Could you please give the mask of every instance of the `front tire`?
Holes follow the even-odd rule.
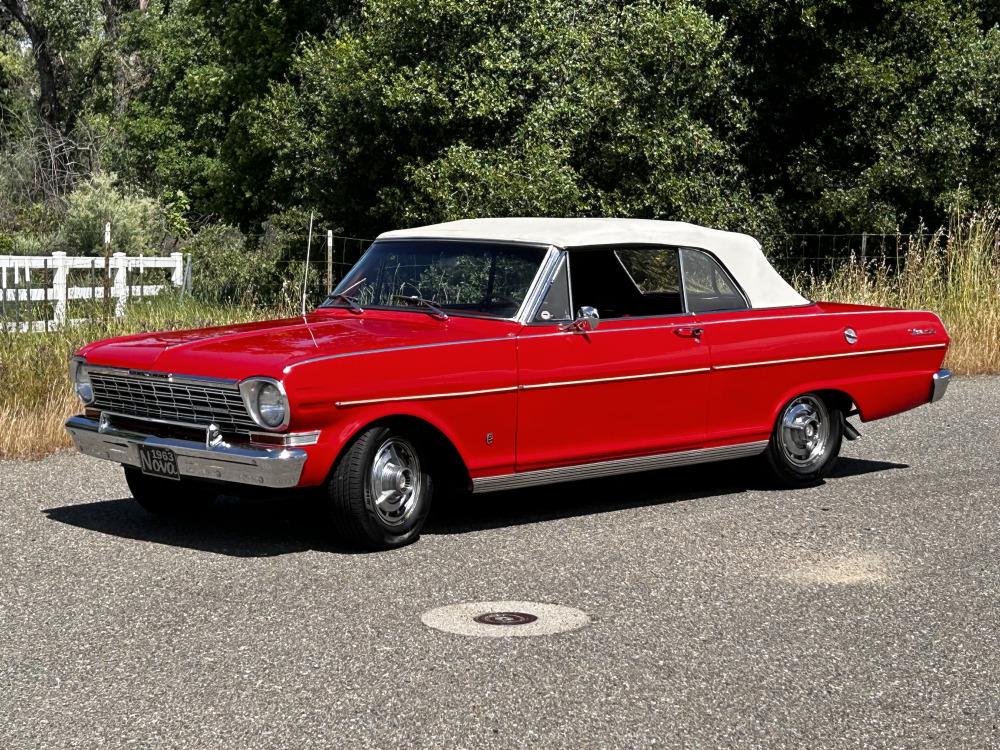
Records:
[[[374,550],[382,550],[401,547],[418,539],[428,515],[433,495],[433,479],[428,465],[431,457],[422,454],[415,435],[385,426],[374,426],[358,435],[340,457],[327,481],[325,492],[334,533],[339,539],[353,547]]]
[[[816,485],[832,471],[840,451],[843,434],[843,418],[841,410],[816,393],[806,393],[794,398],[785,405],[777,419],[765,454],[773,473],[780,483],[789,487],[804,487]]]
[[[172,480],[145,475],[137,468],[125,466],[124,470],[126,481],[135,501],[149,513],[160,516],[180,516],[191,515],[206,509],[221,492],[210,483],[191,479]]]

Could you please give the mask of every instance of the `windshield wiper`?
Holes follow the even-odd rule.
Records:
[[[435,301],[426,299],[418,296],[409,296],[398,294],[393,294],[390,298],[413,302],[428,308],[428,314],[446,321],[449,317],[445,311],[439,307]]]
[[[363,277],[349,286],[344,290],[340,292],[331,292],[323,303],[333,300],[340,300],[346,303],[352,311],[359,314],[365,312],[360,305],[356,296],[352,296],[348,293],[358,287],[366,281],[366,277]]]

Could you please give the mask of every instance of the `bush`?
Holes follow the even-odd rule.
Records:
[[[293,309],[297,307],[301,292],[302,267],[309,216],[301,209],[292,209],[271,217],[263,223],[263,232],[256,236],[246,235],[229,225],[211,225],[201,230],[181,248],[192,257],[192,292],[196,298],[209,303],[264,305],[281,309]]]
[[[167,236],[166,217],[158,202],[139,193],[127,191],[119,187],[114,174],[100,173],[78,187],[70,194],[65,217],[61,227],[60,240],[68,253],[79,255],[103,253],[105,223],[111,222],[111,251],[132,254],[149,253],[154,249],[158,249]]]

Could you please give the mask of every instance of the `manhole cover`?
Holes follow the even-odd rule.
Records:
[[[509,626],[522,625],[537,621],[537,616],[531,614],[519,612],[489,612],[472,618],[476,622],[488,625],[505,626]]]
[[[420,618],[429,627],[455,634],[483,637],[518,637],[551,635],[578,629],[589,623],[590,619],[585,613],[577,609],[553,604],[517,601],[496,601],[492,602],[474,602],[443,606],[425,612]]]

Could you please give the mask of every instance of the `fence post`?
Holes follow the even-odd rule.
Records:
[[[327,266],[326,291],[328,296],[332,291],[333,269],[333,234],[332,230],[327,230]]]
[[[58,327],[64,326],[66,321],[68,297],[67,285],[68,277],[68,265],[66,261],[66,253],[62,251],[56,251],[52,253],[53,283],[52,287],[54,300],[53,309],[53,322]]]
[[[111,240],[111,227],[110,222],[106,222],[104,230],[104,259],[103,270],[104,270],[102,298],[105,318],[110,318],[111,302],[111,271],[112,267]]]
[[[122,317],[125,312],[127,297],[127,261],[126,254],[121,252],[115,252],[112,257],[112,266],[115,270],[114,283],[112,296],[116,297],[115,310],[115,317]]]
[[[173,267],[171,275],[171,284],[174,286],[179,288],[183,286],[184,282],[184,262],[183,253],[179,252],[174,252],[169,255],[173,263]]]

